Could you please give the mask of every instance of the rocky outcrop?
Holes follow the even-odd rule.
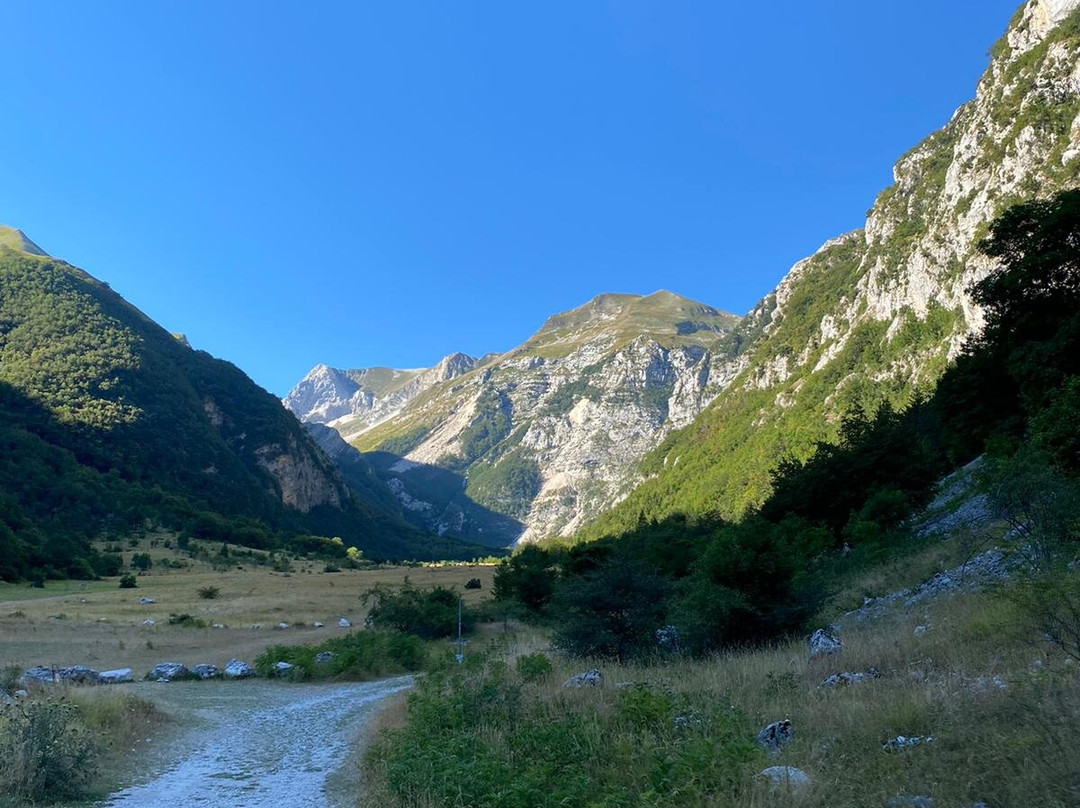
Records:
[[[315,366],[282,401],[301,421],[332,424],[339,427],[347,437],[355,436],[401,411],[408,403],[437,384],[456,378],[474,369],[480,360],[462,353],[455,353],[445,357],[433,367],[407,370],[387,368],[338,369],[322,364]]]

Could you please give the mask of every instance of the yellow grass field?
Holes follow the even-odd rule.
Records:
[[[324,572],[324,561],[293,561],[291,572],[274,572],[267,566],[234,566],[225,571],[162,547],[160,540],[145,541],[137,548],[125,547],[122,554],[126,563],[134,552],[149,552],[155,564],[150,571],[139,574],[136,589],[120,589],[116,578],[93,582],[49,581],[44,589],[33,589],[24,584],[0,584],[0,666],[85,665],[101,670],[130,666],[138,678],[160,661],[222,665],[232,656],[250,662],[267,645],[316,643],[347,630],[337,624],[343,616],[356,627],[362,626],[368,608],[364,594],[377,585],[400,586],[406,579],[418,587],[439,585],[456,588],[469,603],[490,597],[494,566],[392,567]],[[169,616],[187,613],[208,623],[207,629],[169,625]],[[190,567],[170,570],[161,562],[182,557]],[[199,589],[216,586],[221,592],[215,599],[200,598]],[[483,582],[480,590],[463,590],[464,583],[474,577]],[[153,598],[157,603],[141,606],[139,598]],[[151,628],[142,624],[148,619],[156,622]],[[317,620],[326,627],[312,627]]]

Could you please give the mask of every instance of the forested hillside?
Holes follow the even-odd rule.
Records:
[[[87,546],[92,537],[113,536],[159,524],[200,536],[260,546],[280,546],[307,536],[340,537],[374,556],[406,557],[462,554],[463,546],[426,535],[360,498],[344,481],[339,472],[276,398],[256,386],[235,366],[188,347],[85,272],[42,254],[18,231],[6,230],[0,257],[0,526],[3,533],[1,574],[10,579],[42,565],[55,574],[89,575],[100,562]]]

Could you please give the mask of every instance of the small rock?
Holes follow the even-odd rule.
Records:
[[[341,618],[338,622],[339,627],[348,628],[352,625],[349,620],[345,618]]]
[[[224,669],[224,677],[228,679],[237,679],[248,678],[255,675],[255,670],[241,660],[235,659],[230,659],[227,663]]]
[[[191,678],[192,674],[183,664],[172,662],[158,663],[147,675],[146,678],[160,682],[169,682]]]
[[[27,699],[29,695],[27,690],[23,689],[16,689],[13,694],[14,698],[18,700],[22,700]]]
[[[782,748],[790,744],[794,737],[794,731],[790,720],[784,719],[769,724],[760,731],[756,739],[758,744],[762,746],[771,754],[778,754]]]
[[[103,684],[116,684],[129,682],[133,681],[132,668],[122,668],[101,672],[99,675],[99,681]]]
[[[294,668],[293,664],[279,660],[274,666],[275,674],[280,677],[288,675]]]
[[[564,683],[563,687],[600,687],[603,683],[603,677],[601,673],[598,669],[593,669],[578,674],[571,677]]]
[[[142,625],[146,627],[152,627],[156,625],[155,621],[151,619],[148,619],[143,621]]]
[[[191,669],[191,673],[200,680],[206,680],[214,678],[218,676],[218,669],[215,665],[203,663],[205,664],[198,664]]]
[[[324,626],[323,622],[316,621],[313,623],[313,627],[318,628],[323,628]]]
[[[810,785],[811,780],[810,776],[798,768],[787,766],[772,766],[759,773],[758,777],[769,781],[774,786],[785,786],[796,789]]]
[[[923,636],[929,629],[931,627],[928,625],[917,625],[914,630],[914,636],[919,637]]]
[[[289,624],[283,622],[279,622],[276,627],[279,630],[284,630],[290,628]]]
[[[900,735],[885,742],[882,748],[886,751],[893,752],[928,744],[932,743],[933,739],[932,736],[904,736]]]
[[[149,597],[139,597],[139,605],[151,605],[156,603],[156,599]]]
[[[673,725],[676,729],[683,730],[702,726],[704,722],[703,718],[694,712],[685,714],[674,716],[672,720]]]
[[[215,629],[223,629],[226,627],[222,624],[213,624],[212,628]]]
[[[842,641],[834,634],[825,629],[818,629],[809,637],[809,655],[811,660],[815,659],[821,656],[832,655],[840,652],[842,648]]]
[[[324,664],[329,662],[333,660],[335,656],[334,652],[325,651],[317,654],[314,661],[318,664]]]
[[[16,700],[5,692],[0,690],[0,705],[5,706],[11,706],[15,704]]]
[[[933,799],[929,796],[898,796],[887,799],[886,808],[932,808],[933,804]]]
[[[861,683],[867,681],[878,678],[880,674],[876,668],[872,667],[863,672],[842,672],[831,675],[823,681],[822,686],[829,688],[843,687]]]

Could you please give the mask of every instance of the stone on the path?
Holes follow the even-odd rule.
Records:
[[[159,682],[169,682],[191,678],[191,673],[187,667],[180,663],[170,662],[166,662],[157,664],[147,675],[146,679]]]
[[[103,684],[119,684],[133,681],[133,674],[131,668],[120,668],[101,672],[99,675],[99,681]]]
[[[784,786],[794,789],[802,788],[809,785],[811,781],[810,775],[799,769],[789,766],[771,766],[759,773],[758,777],[768,781],[774,786]]]
[[[323,622],[316,621],[313,623],[313,627],[318,628],[323,628],[324,626]]]
[[[338,621],[339,627],[348,628],[352,625],[350,621],[343,617]]]
[[[756,739],[758,744],[763,747],[771,754],[778,754],[783,748],[791,743],[794,737],[794,731],[790,720],[784,719],[769,724],[760,731]]]
[[[906,736],[900,735],[885,742],[882,748],[886,751],[899,751],[932,743],[934,737],[930,736]]]
[[[254,669],[241,660],[235,659],[230,659],[227,663],[224,669],[224,677],[228,679],[236,679],[249,678],[255,675]]]
[[[288,675],[294,668],[293,664],[279,660],[274,666],[275,674],[280,677]]]
[[[139,605],[149,605],[156,604],[156,599],[149,597],[139,597]]]
[[[887,799],[886,808],[933,808],[933,801],[932,797],[926,795],[916,796],[901,795]]]
[[[283,622],[279,622],[276,627],[279,630],[284,630],[289,628],[290,627],[288,623]]]
[[[603,677],[601,673],[598,669],[592,669],[572,676],[564,683],[563,687],[598,687],[603,685]]]
[[[152,627],[156,625],[155,621],[151,619],[147,619],[142,622],[142,626],[148,627]]]
[[[324,651],[317,654],[314,661],[318,664],[324,664],[328,663],[334,659],[335,655],[333,652],[328,651]]]
[[[822,684],[823,687],[831,688],[844,687],[862,683],[879,677],[879,671],[875,668],[871,667],[862,672],[841,672],[831,675],[824,680]]]
[[[200,680],[207,680],[217,677],[218,673],[218,669],[215,665],[204,663],[196,665],[191,669],[191,673]]]
[[[825,629],[817,629],[810,637],[808,642],[809,646],[809,655],[811,660],[824,656],[835,654],[840,652],[843,644],[839,637]]]

